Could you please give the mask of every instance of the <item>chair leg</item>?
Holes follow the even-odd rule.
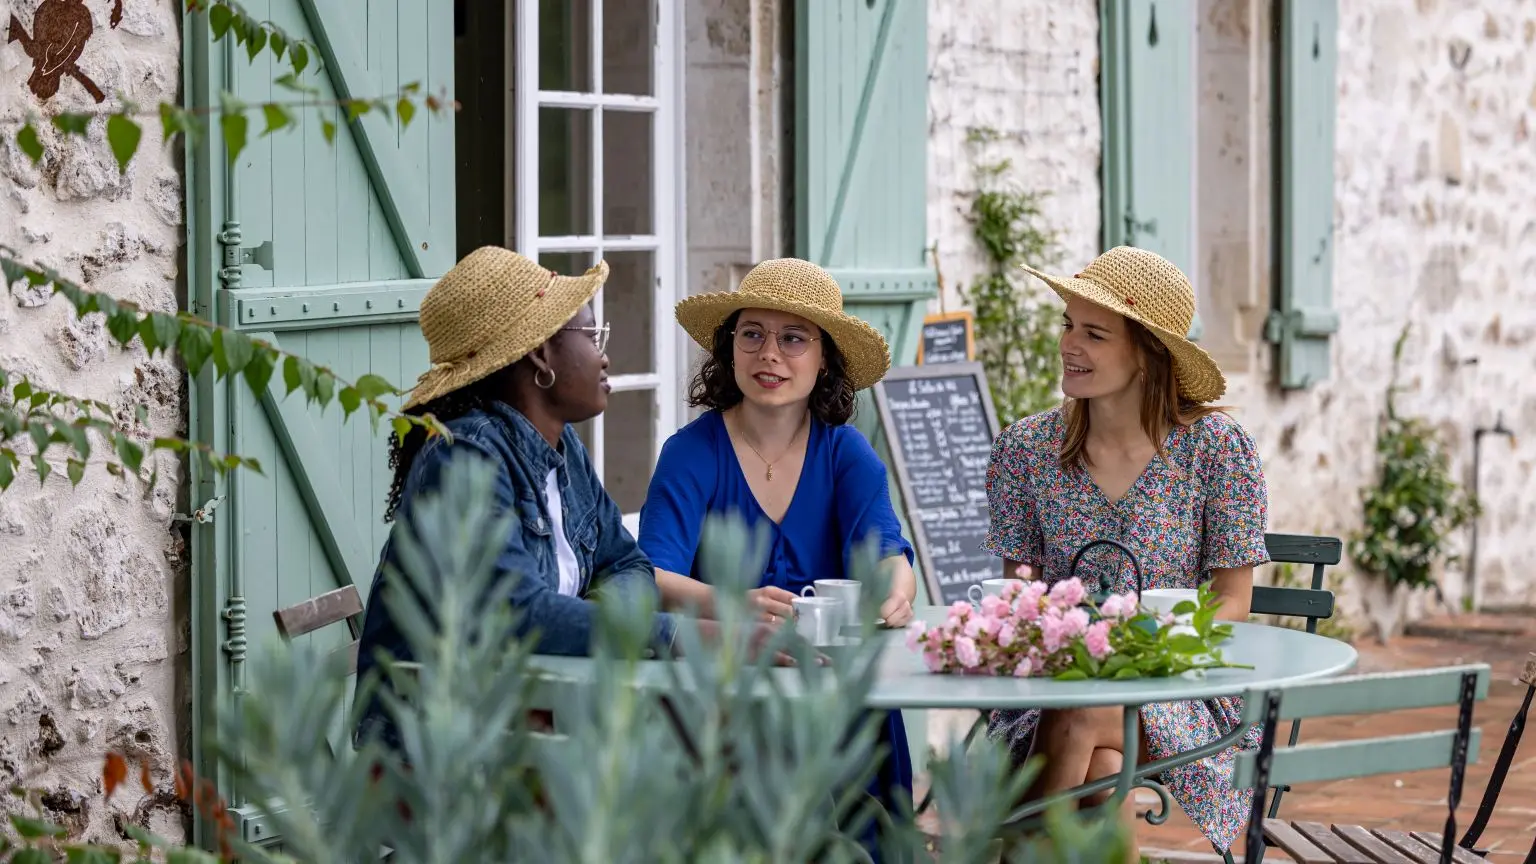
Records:
[[[1522,705],[1512,720],[1476,814],[1459,843],[1461,847],[1469,850],[1473,849],[1487,825],[1502,789],[1502,785],[1518,749],[1533,697],[1536,693],[1536,684],[1527,689]]]

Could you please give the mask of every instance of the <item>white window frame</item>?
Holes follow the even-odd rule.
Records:
[[[652,251],[656,283],[652,297],[652,372],[610,376],[611,392],[652,391],[654,414],[652,469],[662,443],[679,428],[681,352],[672,310],[680,293],[681,227],[681,76],[681,3],[656,3],[651,96],[603,93],[602,66],[603,0],[589,0],[590,93],[539,90],[539,0],[510,0],[515,6],[515,40],[510,60],[515,122],[512,195],[517,250],[536,260],[546,252],[590,252],[599,258],[609,251]],[[592,235],[548,236],[538,234],[539,109],[545,107],[586,109],[591,111]],[[654,235],[605,236],[603,230],[603,111],[632,111],[652,114],[652,223]],[[593,421],[591,456],[600,481],[605,473],[605,418],[601,415]],[[593,301],[598,323],[606,320],[603,291]],[[638,533],[638,513],[626,513],[623,520],[633,533]]]

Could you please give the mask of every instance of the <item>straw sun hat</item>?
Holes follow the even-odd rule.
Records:
[[[418,380],[404,409],[417,407],[482,379],[515,362],[553,336],[594,296],[609,276],[608,264],[600,262],[578,278],[558,275],[522,255],[500,247],[488,246],[472,251],[441,277],[426,294],[420,306],[420,325],[429,348],[430,367]]]
[[[1070,278],[1050,275],[1027,266],[1022,268],[1042,280],[1065,300],[1079,298],[1108,309],[1144,326],[1167,347],[1171,355],[1181,395],[1197,403],[1207,403],[1219,399],[1225,391],[1226,382],[1217,364],[1205,351],[1187,338],[1195,311],[1194,292],[1189,281],[1176,265],[1153,252],[1135,247],[1119,246],[1105,252],[1092,261],[1083,271]]]
[[[794,314],[813,322],[831,338],[844,358],[849,382],[857,390],[870,387],[881,379],[890,366],[889,347],[880,332],[867,323],[844,312],[841,290],[835,279],[818,265],[800,259],[783,258],[766,260],[756,265],[743,279],[738,290],[697,295],[677,303],[675,314],[680,326],[706,351],[713,350],[715,333],[732,313],[748,308],[768,309]]]

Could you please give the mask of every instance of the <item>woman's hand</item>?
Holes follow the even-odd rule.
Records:
[[[797,596],[786,590],[775,586],[766,586],[747,592],[748,599],[758,611],[763,620],[775,625],[793,617],[792,601]]]
[[[880,615],[884,619],[886,627],[893,628],[905,627],[914,618],[914,611],[911,601],[903,594],[893,594],[884,601],[880,608]]]

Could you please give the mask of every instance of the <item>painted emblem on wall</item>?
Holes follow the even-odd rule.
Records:
[[[103,102],[106,94],[76,65],[94,29],[91,13],[82,0],[42,0],[35,13],[30,35],[15,14],[10,17],[7,42],[20,42],[23,50],[32,60],[33,70],[27,81],[28,86],[39,99],[48,100],[58,93],[62,77],[67,75],[80,83],[96,102]],[[123,0],[114,0],[109,25],[115,29],[123,18]]]

